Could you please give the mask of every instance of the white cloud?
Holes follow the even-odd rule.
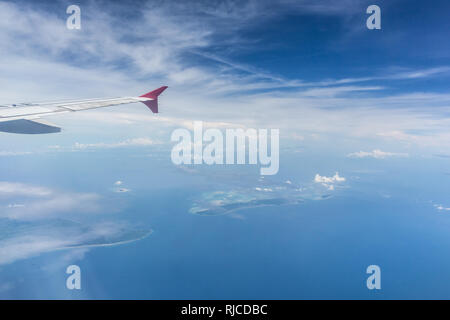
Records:
[[[38,228],[27,228],[25,225],[23,230],[19,230],[16,234],[10,236],[5,239],[0,240],[0,265],[11,263],[17,260],[28,258],[52,251],[72,248],[81,249],[82,251],[75,251],[75,256],[71,255],[63,258],[68,260],[81,259],[86,250],[91,247],[120,244],[122,235],[125,236],[124,241],[131,241],[138,240],[127,237],[127,232],[128,224],[121,222],[101,222],[93,223],[88,226],[79,225],[66,220],[65,223],[57,224],[59,223],[50,224],[44,232]]]
[[[388,157],[406,157],[409,155],[406,153],[401,153],[385,152],[378,149],[374,149],[374,150],[369,152],[363,151],[361,151],[353,153],[348,154],[348,157],[357,158],[367,158],[369,157],[377,159],[384,159]]]
[[[450,208],[448,207],[444,207],[444,206],[439,204],[435,204],[434,207],[439,211],[450,211]]]
[[[5,241],[1,241],[0,254],[0,264],[6,264],[22,259],[34,256],[46,252],[52,251],[69,245],[73,242],[71,240],[60,238],[56,239],[48,236],[38,236],[24,235],[19,237],[11,238]]]
[[[314,181],[315,183],[319,183],[326,188],[331,191],[333,191],[335,188],[334,184],[344,182],[347,180],[343,177],[339,176],[338,172],[336,172],[334,176],[331,177],[321,176],[318,174],[315,175]]]
[[[15,156],[28,155],[32,154],[32,152],[24,151],[23,152],[21,151],[16,152],[12,151],[0,151],[0,156]]]
[[[20,204],[12,203],[13,204],[9,204],[8,207],[9,208],[21,208],[26,206],[24,204]]]
[[[20,199],[21,203],[9,203],[0,213],[0,218],[6,218],[18,220],[37,220],[56,216],[60,217],[61,214],[75,211],[78,213],[90,213],[100,211],[100,204],[97,202],[101,199],[97,194],[91,193],[87,193],[65,192],[44,187],[20,183],[6,182],[0,182],[0,199],[4,199],[13,200],[17,198]]]
[[[75,263],[84,259],[87,252],[89,252],[90,247],[83,247],[79,248],[75,248],[69,249],[63,254],[56,257],[50,261],[46,261],[42,266],[41,264],[40,270],[49,272],[53,273],[59,270],[63,270],[67,268],[67,266],[71,265]],[[37,252],[34,254],[39,254],[42,252]]]
[[[110,148],[116,148],[132,146],[151,146],[156,144],[158,143],[152,140],[153,139],[145,138],[131,138],[133,139],[129,139],[122,141],[114,143],[90,143],[84,144],[86,143],[75,143],[73,147],[75,149],[87,149]]]
[[[76,256],[70,255],[67,259],[81,259],[85,249],[94,246],[113,245],[136,240],[147,234],[144,230],[133,230],[127,223],[118,221],[107,221],[106,215],[97,220],[92,213],[105,212],[114,212],[113,208],[108,209],[101,201],[100,196],[94,193],[69,192],[21,183],[7,182],[0,182],[0,200],[7,200],[10,205],[1,205],[0,218],[0,230],[4,233],[0,240],[0,265],[11,263],[17,260],[32,257],[47,252],[70,248],[82,248],[82,251],[78,251]],[[85,225],[76,220],[85,220],[90,221]],[[21,200],[20,204],[13,202],[16,198]],[[120,192],[130,191],[122,187]],[[11,220],[15,221],[11,228]]]
[[[0,181],[0,197],[22,196],[35,197],[43,197],[51,195],[53,192],[50,188],[36,186],[20,183]]]
[[[58,216],[60,216],[64,213],[69,213],[75,211],[78,213],[91,213],[100,211],[101,207],[98,202],[100,198],[97,194],[89,193],[61,193],[49,198],[45,198],[27,203],[24,207],[11,208],[5,212],[0,213],[0,217],[7,217],[11,219],[17,219],[24,220],[28,219],[32,220]]]
[[[25,91],[28,99],[86,98],[138,94],[162,84],[168,84],[170,88],[162,97],[163,117],[145,114],[145,106],[140,113],[120,112],[124,106],[115,108],[114,116],[102,111],[86,111],[86,118],[96,121],[125,124],[153,121],[156,131],[168,124],[188,126],[192,119],[214,120],[252,127],[270,127],[275,123],[287,133],[302,130],[297,136],[300,141],[304,137],[316,134],[357,138],[395,139],[399,144],[412,143],[441,149],[450,146],[448,107],[450,102],[450,95],[446,93],[416,92],[405,94],[394,94],[384,91],[378,83],[385,79],[391,82],[413,79],[434,77],[449,73],[450,68],[446,65],[423,69],[369,74],[359,78],[326,79],[310,82],[300,78],[289,79],[234,61],[226,55],[237,48],[254,49],[251,42],[235,35],[255,24],[261,24],[293,10],[315,14],[344,16],[354,14],[356,0],[347,0],[348,6],[334,6],[328,2],[284,0],[276,7],[269,1],[224,2],[220,4],[161,2],[156,6],[151,3],[144,4],[124,29],[119,21],[123,16],[114,14],[128,8],[118,3],[99,9],[94,2],[85,5],[82,32],[69,32],[59,15],[40,9],[38,5],[20,5],[9,2],[0,2],[0,48],[3,58],[0,62],[0,86],[4,89],[0,95],[0,102],[20,102]],[[123,147],[126,143],[92,143],[78,142],[74,149]],[[218,45],[225,45],[231,50],[219,54],[210,52]],[[72,123],[77,123],[78,115],[70,115]],[[122,68],[124,61],[128,68]],[[101,133],[101,129],[91,129]]]
[[[334,176],[331,177],[321,176],[318,174],[315,175],[314,181],[317,183],[329,183],[344,182],[346,179],[344,177],[340,177],[337,171]]]

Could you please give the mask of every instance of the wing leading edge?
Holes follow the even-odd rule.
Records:
[[[158,113],[158,97],[168,86],[164,86],[138,97],[129,97],[102,99],[78,100],[59,102],[35,103],[31,103],[12,105],[0,106],[0,132],[28,134],[35,134],[59,132],[60,128],[42,122],[37,119],[48,116],[72,112],[113,106],[139,102],[143,103],[154,113]]]

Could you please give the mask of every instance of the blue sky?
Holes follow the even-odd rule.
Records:
[[[372,31],[365,27],[367,1],[347,1],[337,7],[326,1],[282,1],[276,4],[269,1],[221,2],[138,2],[134,5],[88,1],[82,3],[82,31],[70,31],[65,28],[67,2],[2,2],[2,88],[2,102],[11,102],[80,97],[96,97],[140,94],[162,84],[171,86],[171,94],[164,97],[164,116],[184,120],[201,119],[212,121],[282,127],[288,136],[301,125],[303,134],[340,135],[398,143],[398,148],[404,148],[411,140],[423,147],[434,145],[443,152],[447,145],[448,103],[447,83],[449,75],[446,6],[444,1],[434,3],[432,10],[418,1],[390,1],[378,3],[382,8],[382,29]]]
[[[444,255],[450,242],[447,236],[448,187],[450,134],[450,59],[448,1],[433,1],[432,7],[422,1],[321,1],[269,1],[80,1],[82,30],[67,30],[65,10],[71,1],[0,1],[0,104],[35,101],[139,95],[166,84],[170,87],[160,98],[160,115],[151,114],[143,105],[134,104],[52,117],[47,120],[64,128],[61,134],[35,136],[0,134],[0,164],[4,169],[0,181],[0,229],[16,222],[26,232],[0,238],[0,297],[129,298],[230,298],[240,279],[227,272],[228,260],[244,261],[241,271],[256,285],[251,275],[255,263],[276,257],[265,274],[261,269],[258,274],[267,277],[286,269],[283,292],[274,279],[267,290],[254,291],[241,280],[243,298],[374,297],[355,284],[342,293],[341,272],[357,282],[365,277],[351,272],[376,260],[398,273],[388,274],[391,290],[385,297],[418,297],[399,280],[401,269],[411,256],[395,256],[403,250],[419,259],[435,261],[433,266],[420,265],[404,272],[412,280],[416,271],[425,268],[430,284],[436,284],[440,275],[433,267],[450,265]],[[261,179],[254,168],[177,168],[170,162],[171,132],[179,127],[191,129],[193,120],[202,120],[207,128],[280,128],[280,173],[271,179]],[[132,278],[137,284],[142,277],[154,284],[154,290],[130,285],[121,292],[109,292],[110,284],[98,274],[98,287],[78,295],[65,292],[50,275],[73,261],[91,267],[90,276],[122,254],[134,262],[121,267],[140,270]],[[112,249],[90,248],[60,252],[56,249],[105,239],[112,241],[154,231],[145,241]],[[191,284],[202,275],[188,273],[199,268],[198,260],[224,273],[223,281],[216,292],[206,285],[193,289]],[[18,267],[30,279],[38,272],[22,261],[40,265],[39,278],[52,279],[47,292],[40,292],[37,285],[28,287],[13,271]],[[382,30],[367,30],[365,8],[374,3],[381,7]],[[240,211],[226,211],[225,216],[199,217],[192,208],[207,207],[210,213],[223,213],[223,201],[238,205],[244,195],[248,201]],[[262,209],[259,216],[247,204],[275,200],[284,204]],[[235,252],[224,241],[229,235],[220,226],[228,227],[235,247],[240,240],[247,244]],[[224,257],[204,257],[204,253],[215,246],[228,250]],[[306,289],[299,292],[289,285],[297,267],[304,272],[295,283]],[[268,226],[274,226],[273,243],[255,241],[269,233]],[[183,292],[172,279],[174,270],[179,270]],[[339,263],[335,270],[321,278],[328,263]],[[386,228],[373,239],[362,231]],[[425,296],[434,294],[424,278],[421,284]],[[436,297],[446,296],[445,283],[434,291]],[[334,254],[327,253],[327,242],[342,239],[333,244]],[[292,261],[277,253],[286,251],[292,255]],[[254,248],[260,256],[247,256]],[[46,232],[54,237],[49,240],[42,235]],[[216,280],[211,270],[206,278]],[[153,272],[144,276],[146,267]],[[356,239],[356,248],[348,247]],[[186,269],[176,269],[185,262]],[[373,255],[365,249],[372,246]]]

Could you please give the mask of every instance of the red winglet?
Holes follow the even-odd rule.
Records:
[[[141,101],[154,113],[158,113],[158,101],[157,99],[160,94],[169,87],[165,86],[164,86],[157,89],[140,96],[141,97],[143,97],[152,99],[154,100],[145,101]]]

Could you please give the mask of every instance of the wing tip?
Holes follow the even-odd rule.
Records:
[[[142,95],[140,97],[150,98],[153,99],[157,99],[158,96],[168,88],[168,86],[163,86],[159,88]]]

